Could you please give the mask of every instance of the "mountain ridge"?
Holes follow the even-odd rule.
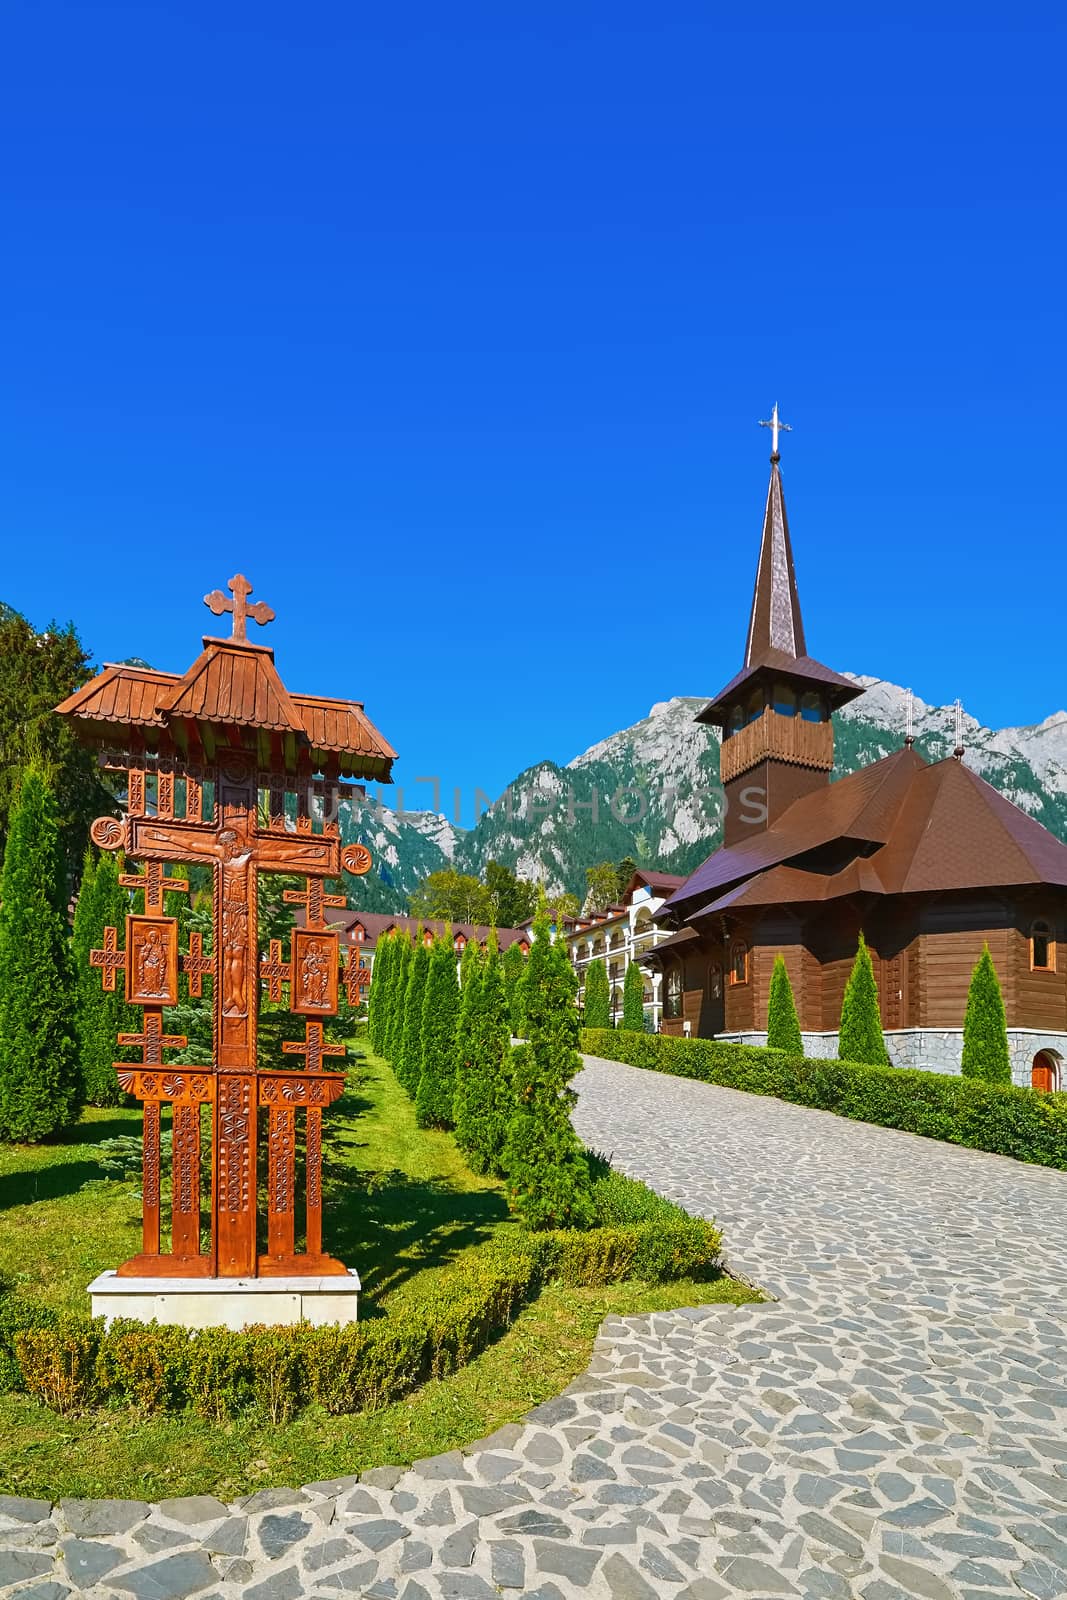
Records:
[[[369,878],[353,899],[372,909],[401,910],[407,895],[425,873],[449,867],[480,874],[489,858],[501,861],[524,877],[543,880],[550,894],[567,890],[584,895],[586,866],[630,855],[641,864],[684,874],[694,869],[720,843],[723,796],[719,776],[719,742],[713,730],[693,720],[707,696],[677,696],[655,703],[643,719],[598,740],[563,766],[545,759],[526,767],[468,831],[459,829],[442,815],[429,812],[397,814],[366,801],[342,821],[346,837],[359,838],[381,857],[377,889]],[[1000,791],[1061,838],[1067,839],[1067,711],[1058,710],[1038,723],[990,730],[964,710],[962,720],[965,760]],[[835,779],[890,754],[904,740],[908,691],[886,679],[848,673],[865,693],[835,714]],[[956,707],[931,705],[912,695],[912,722],[916,748],[930,761],[951,755],[956,743]]]

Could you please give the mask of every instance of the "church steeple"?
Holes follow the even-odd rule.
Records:
[[[804,634],[778,456],[775,452],[771,457],[771,473],[765,510],[761,548],[751,611],[744,665],[750,669],[766,658],[771,651],[785,654],[795,659],[806,654]]]
[[[743,668],[696,719],[722,729],[720,768],[727,799],[723,841],[731,846],[769,827],[792,801],[828,782],[833,762],[832,711],[862,693],[860,688],[807,654],[780,468],[778,431],[791,431],[780,421],[776,404],[770,420],[760,425],[772,428],[771,469]]]

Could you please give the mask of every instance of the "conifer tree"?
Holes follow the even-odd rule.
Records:
[[[456,1035],[460,1006],[460,996],[453,936],[449,925],[444,935],[435,939],[431,953],[423,1005],[421,1048],[421,1072],[416,1098],[416,1120],[421,1127],[452,1127],[455,1086]]]
[[[77,1121],[82,1105],[82,1082],[75,1036],[76,991],[64,909],[65,891],[55,801],[44,771],[32,766],[25,770],[11,813],[0,882],[0,1139],[36,1142]]]
[[[961,1073],[993,1084],[1010,1085],[1012,1081],[1011,1064],[1002,991],[988,945],[985,944],[980,958],[972,971],[964,1022]]]
[[[769,992],[768,1009],[767,1046],[782,1051],[798,1057],[803,1056],[803,1045],[793,992],[786,964],[782,954],[778,953],[775,958]]]
[[[598,957],[588,964],[585,975],[584,1014],[584,1025],[591,1029],[608,1029],[611,1025],[611,1003],[607,970],[603,959]]]
[[[877,989],[870,953],[861,931],[856,958],[844,994],[840,1025],[838,1059],[870,1065],[890,1065],[882,1030]]]
[[[422,1068],[422,1024],[423,1006],[430,964],[430,951],[419,929],[412,951],[402,1005],[397,1018],[394,1037],[400,1042],[393,1060],[394,1069],[400,1082],[412,1099],[416,1099]]]
[[[542,905],[534,924],[534,937],[524,980],[527,1042],[511,1052],[513,1104],[502,1161],[510,1205],[531,1228],[585,1227],[593,1223],[595,1212],[587,1155],[572,1128],[569,1112],[577,1097],[569,1085],[581,1062],[578,1052],[579,1020],[575,1001],[577,982],[563,939],[552,941],[546,911]]]
[[[388,1026],[388,992],[393,953],[393,936],[387,933],[378,941],[373,962],[371,987],[368,999],[368,1031],[371,1043],[376,1052],[383,1053],[383,1046]]]
[[[524,954],[519,944],[515,942],[510,945],[501,958],[502,973],[508,1005],[512,1034],[521,1038],[524,1030],[522,1015],[522,983],[528,958]]]
[[[621,1025],[623,1030],[634,1031],[643,1031],[645,1023],[644,1012],[644,979],[642,969],[632,960],[626,970],[623,992],[623,1013]]]
[[[460,966],[460,1005],[455,1040],[453,1119],[457,1142],[469,1157],[473,1143],[472,1120],[478,1113],[474,1110],[481,1100],[476,1081],[478,1066],[476,1058],[484,961],[475,940],[470,939],[465,946]]]
[[[483,1085],[484,1114],[477,1123],[477,1141],[474,1160],[477,1170],[501,1176],[503,1153],[514,1103],[511,1073],[511,1019],[504,981],[503,966],[494,932],[491,936],[482,976],[480,1019],[476,1049],[479,1082]]]
[[[114,991],[104,990],[101,972],[90,965],[90,950],[102,948],[104,927],[115,926],[122,940],[125,917],[130,907],[129,895],[118,882],[123,863],[118,856],[107,852],[97,856],[91,846],[86,850],[82,879],[74,917],[72,947],[77,1004],[77,1045],[85,1102],[95,1106],[116,1106],[126,1101],[113,1064],[127,1053],[117,1043],[118,1032],[138,1032],[136,1011],[125,1003],[123,973],[116,973]]]
[[[397,930],[394,936],[395,946],[392,958],[394,969],[390,976],[386,1037],[381,1052],[392,1061],[402,1049],[404,1019],[406,1012],[407,987],[410,975],[413,950],[411,939],[407,933]]]

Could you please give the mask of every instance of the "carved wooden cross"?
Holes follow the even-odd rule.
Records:
[[[188,1037],[180,1035],[168,1035],[163,1033],[162,1010],[146,1010],[144,1014],[143,1033],[118,1033],[117,1042],[124,1046],[143,1046],[143,1065],[162,1065],[162,1050],[167,1049],[185,1049]],[[116,1063],[120,1068],[124,1063]]]
[[[269,1000],[276,1003],[282,1001],[282,984],[289,981],[291,972],[291,964],[282,960],[282,940],[272,938],[269,942],[269,954],[262,958],[260,964],[260,976],[267,981]]]
[[[104,990],[114,992],[116,985],[116,973],[125,968],[126,953],[117,949],[117,929],[111,925],[103,928],[103,948],[91,950],[89,954],[90,965],[102,969],[102,985]]]
[[[120,875],[119,882],[122,886],[145,892],[145,915],[150,916],[162,916],[164,912],[164,895],[166,891],[187,892],[189,887],[188,880],[179,878],[170,878],[165,875],[163,864],[159,860],[146,861],[144,873],[125,873]]]
[[[246,624],[249,617],[262,626],[276,619],[274,611],[263,601],[247,604],[247,598],[253,591],[253,587],[242,574],[238,574],[229,580],[227,585],[234,598],[228,601],[221,590],[216,590],[205,596],[204,602],[215,616],[220,616],[228,612],[233,616],[232,639],[246,642]]]
[[[369,988],[371,981],[371,970],[363,965],[354,950],[349,952],[344,971],[344,982],[346,997],[349,1005],[354,1008],[362,1003],[365,991]]]
[[[203,955],[203,935],[192,930],[189,934],[189,953],[182,956],[182,969],[188,976],[190,997],[199,998],[202,994],[202,980],[205,975],[213,975],[215,971],[214,958]]]
[[[325,930],[327,925],[324,919],[324,908],[329,907],[345,908],[346,904],[345,895],[331,895],[324,893],[324,880],[316,878],[308,878],[306,891],[287,890],[283,891],[283,902],[290,904],[300,904],[306,907],[305,926],[310,930]]]
[[[305,1041],[283,1041],[282,1050],[285,1054],[306,1056],[308,1070],[317,1072],[322,1070],[322,1058],[329,1056],[346,1056],[346,1046],[342,1043],[327,1043],[324,1039],[323,1024],[319,1021],[307,1019]]]

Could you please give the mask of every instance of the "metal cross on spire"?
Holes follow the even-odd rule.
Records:
[[[770,419],[760,421],[758,425],[772,429],[772,459],[777,459],[779,454],[778,436],[780,431],[792,431],[791,425],[780,422],[777,402],[775,402]]]
[[[220,590],[215,590],[204,597],[204,602],[215,616],[220,616],[229,611],[233,616],[232,639],[242,641],[247,640],[246,625],[249,617],[262,626],[276,619],[274,611],[263,601],[247,604],[247,598],[253,591],[253,587],[243,575],[237,574],[226,584],[234,598],[229,601]]]

